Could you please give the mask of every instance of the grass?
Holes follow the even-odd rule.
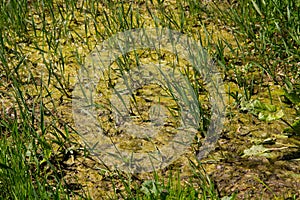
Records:
[[[24,97],[21,91],[16,89],[15,99],[17,100],[17,105],[12,111],[10,115],[3,115],[1,121],[1,163],[0,180],[2,192],[1,195],[1,199],[40,199],[38,198],[47,199],[55,198],[58,199],[63,199],[68,197],[68,193],[62,186],[62,180],[57,178],[60,176],[59,168],[55,165],[58,163],[50,161],[52,150],[51,145],[45,140],[46,128],[43,119],[44,114],[42,101],[38,106],[40,110],[40,121],[36,120],[33,111],[36,105],[30,108],[25,102]],[[15,87],[19,88],[20,87],[16,81],[14,81]],[[37,132],[41,130],[41,134]]]
[[[299,57],[299,38],[298,34],[299,28],[299,6],[296,1],[242,1],[237,4],[229,7],[227,11],[221,10],[220,17],[225,24],[230,26],[234,34],[240,38],[238,42],[242,44],[243,40],[248,42],[251,45],[244,45],[240,45],[238,50],[242,52],[241,55],[245,55],[245,58],[257,58],[251,62],[262,69],[266,73],[273,78],[274,82],[278,84],[283,84],[291,80],[286,80],[279,77],[280,73],[285,74],[291,74],[293,79],[296,79],[299,75],[296,61]],[[285,66],[288,60],[289,66]],[[242,50],[242,46],[247,48]]]
[[[219,194],[213,183],[208,176],[205,175],[205,172],[200,163],[195,163],[191,160],[190,163],[194,168],[192,172],[192,178],[185,180],[184,184],[182,183],[182,179],[179,172],[175,170],[169,172],[163,178],[160,172],[154,171],[151,174],[151,176],[142,180],[138,183],[134,181],[137,177],[131,174],[125,174],[121,172],[115,171],[120,181],[116,181],[114,177],[110,177],[113,184],[113,188],[115,189],[113,194],[108,197],[111,199],[151,199],[205,199],[209,198],[214,199],[219,199]],[[122,184],[123,190],[118,189],[120,188],[119,184]]]
[[[83,1],[69,0],[65,1],[47,0],[30,1],[24,0],[1,0],[0,5],[0,133],[0,199],[68,199],[75,198],[87,199],[92,198],[81,182],[70,183],[65,177],[66,173],[72,173],[65,163],[71,158],[80,155],[87,157],[91,156],[86,148],[79,139],[72,121],[71,100],[78,70],[85,65],[85,59],[97,44],[119,32],[137,28],[158,27],[166,27],[188,35],[202,44],[213,58],[223,75],[225,84],[234,83],[238,89],[230,90],[227,95],[229,99],[233,98],[238,108],[242,108],[245,102],[250,103],[264,90],[268,90],[267,102],[274,104],[272,86],[277,85],[284,90],[285,103],[291,106],[296,112],[292,121],[282,118],[287,127],[286,131],[292,136],[299,135],[299,72],[300,20],[299,1],[285,0],[244,0],[234,3],[202,3],[192,0],[177,1],[173,4],[168,1],[152,0],[130,2],[124,1]],[[132,175],[108,170],[111,190],[105,194],[105,198],[118,199],[221,199],[221,195],[217,187],[203,169],[201,164],[190,162],[191,175],[189,180],[183,183],[180,174],[170,167],[167,175],[156,171],[146,179],[137,179]],[[189,83],[188,91],[197,105],[190,104],[189,95],[171,81],[164,89],[176,102],[179,93],[190,109],[195,109],[197,121],[201,121],[198,138],[204,137],[209,123],[209,102],[197,98],[202,95],[208,96],[201,74],[183,60],[166,52],[156,49],[156,53],[146,49],[129,53],[120,57],[112,66],[108,75],[108,88],[112,88],[118,79],[134,66],[138,67],[147,59],[168,61],[172,69],[178,68],[186,76]],[[131,113],[141,117],[143,110],[139,111],[140,98],[133,94]],[[178,123],[180,103],[168,109]],[[222,34],[222,29],[231,34]],[[235,198],[235,193],[226,195]],[[274,193],[273,198],[280,198]],[[199,141],[195,146],[201,146]]]

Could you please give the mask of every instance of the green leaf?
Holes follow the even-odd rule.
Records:
[[[259,111],[263,111],[276,112],[277,109],[276,106],[268,104],[263,103],[258,100],[256,100],[253,102],[254,108],[255,110]]]
[[[249,103],[248,103],[244,106],[244,110],[248,110],[251,113],[259,117],[258,118],[258,119],[269,122],[270,121],[272,121],[280,119],[284,116],[283,110],[278,110],[276,106],[275,105],[265,104],[258,100],[255,100]]]
[[[263,17],[263,15],[259,7],[256,3],[256,2],[252,0],[252,3],[255,9],[261,17],[262,15]]]
[[[280,111],[274,112],[263,111],[259,113],[258,118],[259,119],[263,121],[267,121],[268,122],[280,119],[284,116],[283,110],[278,110]]]
[[[292,90],[289,92],[287,91],[286,90],[284,95],[287,100],[293,104],[298,105],[300,104],[300,89],[296,90]]]
[[[145,181],[142,185],[141,191],[146,195],[149,196],[151,196],[151,194],[155,196],[156,196],[161,193],[161,188],[160,188],[158,183],[152,180],[147,180],[149,181]]]
[[[293,133],[297,135],[300,135],[300,119],[296,121],[291,125],[293,128],[289,127],[284,129],[283,133],[284,132],[285,133]]]
[[[260,155],[268,151],[269,149],[266,148],[262,145],[254,145],[249,149],[244,150],[244,155],[241,157],[251,156],[255,156]]]

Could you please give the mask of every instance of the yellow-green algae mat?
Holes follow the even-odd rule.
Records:
[[[189,150],[191,144],[200,128],[201,115],[199,97],[195,92],[189,77],[184,77],[182,73],[178,70],[178,66],[173,67],[163,63],[162,60],[153,61],[149,60],[139,60],[139,66],[127,70],[120,66],[114,70],[110,65],[119,57],[133,51],[148,49],[159,52],[164,51],[169,51],[177,57],[181,57],[191,63],[193,67],[192,73],[201,73],[210,94],[210,102],[212,106],[211,122],[197,157],[200,160],[208,155],[213,148],[221,132],[225,115],[224,88],[218,71],[211,61],[206,51],[198,42],[174,30],[157,28],[153,29],[147,29],[136,29],[116,34],[96,47],[87,60],[78,77],[78,82],[73,92],[73,113],[76,126],[82,137],[93,153],[107,166],[132,173],[150,172],[156,170],[165,168]],[[158,86],[170,93],[169,98],[174,99],[179,108],[179,125],[176,130],[173,126],[175,134],[164,130],[167,124],[167,118],[171,118],[171,113],[167,113],[168,108],[160,102],[154,102],[150,105],[148,117],[139,115],[140,108],[135,115],[131,110],[134,105],[130,105],[130,101],[135,91],[147,85]],[[104,78],[107,72],[118,71],[122,75],[115,83],[111,96],[108,100],[110,105],[100,103],[96,101],[105,98],[103,94],[96,90],[100,80],[112,80],[111,76]],[[103,120],[97,120],[98,116],[107,114],[107,109],[113,113],[113,120],[118,133],[114,136],[106,134],[101,126]],[[128,147],[128,141],[133,141],[130,146],[134,146],[131,151]],[[137,121],[138,117],[143,121]]]
[[[208,159],[203,160],[203,165],[208,173],[216,183],[222,195],[227,195],[237,192],[240,199],[249,198],[256,198],[269,199],[274,197],[274,194],[280,197],[284,196],[288,197],[294,194],[300,194],[299,159],[292,156],[299,154],[299,139],[289,138],[281,133],[286,125],[279,121],[264,122],[257,119],[253,115],[239,112],[231,98],[230,99],[224,130],[218,142],[217,149],[209,155]],[[83,185],[86,190],[96,199],[102,198],[107,195],[107,191],[102,188],[112,188],[112,183],[109,179],[110,175],[101,169],[104,168],[97,163],[82,156],[77,156],[65,162],[66,181],[71,185],[78,183]],[[156,102],[160,102],[169,107],[177,107],[176,103],[173,98],[169,98],[167,93],[157,85],[153,84],[140,91],[143,95],[154,96],[160,93],[161,98],[152,100]],[[166,115],[170,115],[169,110],[166,110],[160,106],[145,106],[149,102],[144,101],[139,104],[142,114],[149,109],[151,115],[145,117],[151,119],[154,123],[161,124],[162,118]],[[278,87],[271,84],[271,94],[274,100],[273,104],[282,108],[286,119],[289,121],[295,117],[295,112],[286,105],[281,102],[280,97],[284,92]],[[71,52],[75,47],[81,55],[82,47],[78,43],[74,44],[68,39],[64,46],[70,45],[62,52],[67,54],[66,72],[74,75],[75,71],[74,69],[78,67],[69,57],[74,56]],[[34,63],[38,63],[38,67],[34,69],[39,74],[41,68],[46,68],[41,64],[42,56],[38,54],[35,48],[23,42],[19,44],[29,49],[30,54],[27,58]],[[62,96],[63,103],[57,107],[61,117],[70,120],[71,116],[69,101],[65,96]],[[111,114],[103,111],[103,115],[99,116],[99,121],[103,121],[103,130],[111,130],[110,134],[114,135],[114,127],[110,127],[112,123],[109,122]],[[183,181],[187,179],[191,175],[188,170],[181,165],[187,161],[183,158],[179,158],[172,166],[181,168]],[[82,17],[77,17],[77,23],[71,26],[78,31],[78,33],[70,32],[73,34],[72,39],[79,40],[76,35],[84,35],[84,25],[79,28],[78,24],[84,23]],[[267,88],[259,88],[258,94],[252,97],[268,103],[266,100],[269,96]],[[110,98],[111,94],[107,91],[103,91],[107,88],[106,82],[100,82],[97,90],[102,92]],[[235,83],[231,82],[225,82],[226,90],[230,87],[230,91],[240,91]],[[123,143],[122,148],[126,149],[130,145],[137,147],[136,142],[130,138],[124,138],[129,139],[128,143]],[[176,120],[168,122],[172,124],[166,128],[169,132],[173,131],[172,127],[176,127]],[[58,100],[61,94],[54,88],[50,89],[55,93]],[[133,138],[141,139],[145,140],[145,136],[133,135]],[[98,99],[96,100],[103,104],[109,106],[109,102],[102,102]],[[141,176],[141,179],[153,178],[150,176]],[[53,57],[45,58],[55,62]],[[120,183],[116,183],[117,188],[122,187]],[[117,83],[118,76],[113,80]],[[103,80],[107,81],[107,75]],[[4,86],[2,90],[8,90]],[[199,31],[199,26],[195,31]],[[162,111],[157,114],[157,110]],[[136,123],[141,122],[137,120]]]

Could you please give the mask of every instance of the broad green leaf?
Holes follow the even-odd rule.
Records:
[[[244,150],[244,155],[241,157],[254,156],[260,155],[268,151],[269,150],[262,145],[254,145],[249,149]]]
[[[283,117],[284,115],[283,110],[280,110],[276,112],[271,112],[263,111],[259,113],[258,118],[258,119],[269,122],[272,121],[277,120]]]
[[[259,111],[263,111],[276,112],[277,108],[276,110],[276,106],[268,104],[263,103],[258,100],[256,100],[253,102],[254,108],[255,110]]]
[[[276,106],[275,105],[265,104],[258,100],[253,100],[255,101],[250,102],[245,105],[244,105],[243,109],[246,110],[255,115],[258,116],[258,119],[269,122],[270,121],[272,121],[280,119],[284,116],[283,110],[278,110]]]

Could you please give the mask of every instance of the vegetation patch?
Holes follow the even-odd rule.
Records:
[[[286,0],[199,1],[187,0],[147,0],[129,1],[35,0],[2,0],[0,4],[0,193],[0,199],[253,199],[300,199],[300,118],[300,37],[300,1]],[[139,153],[153,151],[153,144],[163,146],[173,138],[180,123],[180,105],[173,90],[156,83],[140,87],[129,97],[130,117],[137,125],[144,127],[152,121],[163,126],[157,137],[142,133],[133,136],[125,133],[134,127],[119,128],[109,100],[121,77],[130,79],[136,75],[123,76],[128,72],[138,68],[144,62],[157,62],[183,74],[190,84],[189,89],[194,92],[199,112],[199,127],[187,152],[165,168],[147,173],[132,174],[108,167],[87,147],[74,123],[72,108],[72,93],[78,81],[78,74],[87,64],[87,58],[96,46],[116,34],[127,30],[150,27],[167,28],[180,32],[199,42],[207,51],[223,80],[227,104],[225,124],[214,150],[205,158],[199,161],[196,156],[200,148],[206,145],[204,141],[210,122],[212,105],[205,77],[195,71],[191,63],[169,52],[154,50],[150,48],[130,52],[117,58],[94,88],[97,95],[95,106],[98,113],[97,119],[105,133],[124,150],[129,149]],[[163,116],[168,120],[162,121]]]

